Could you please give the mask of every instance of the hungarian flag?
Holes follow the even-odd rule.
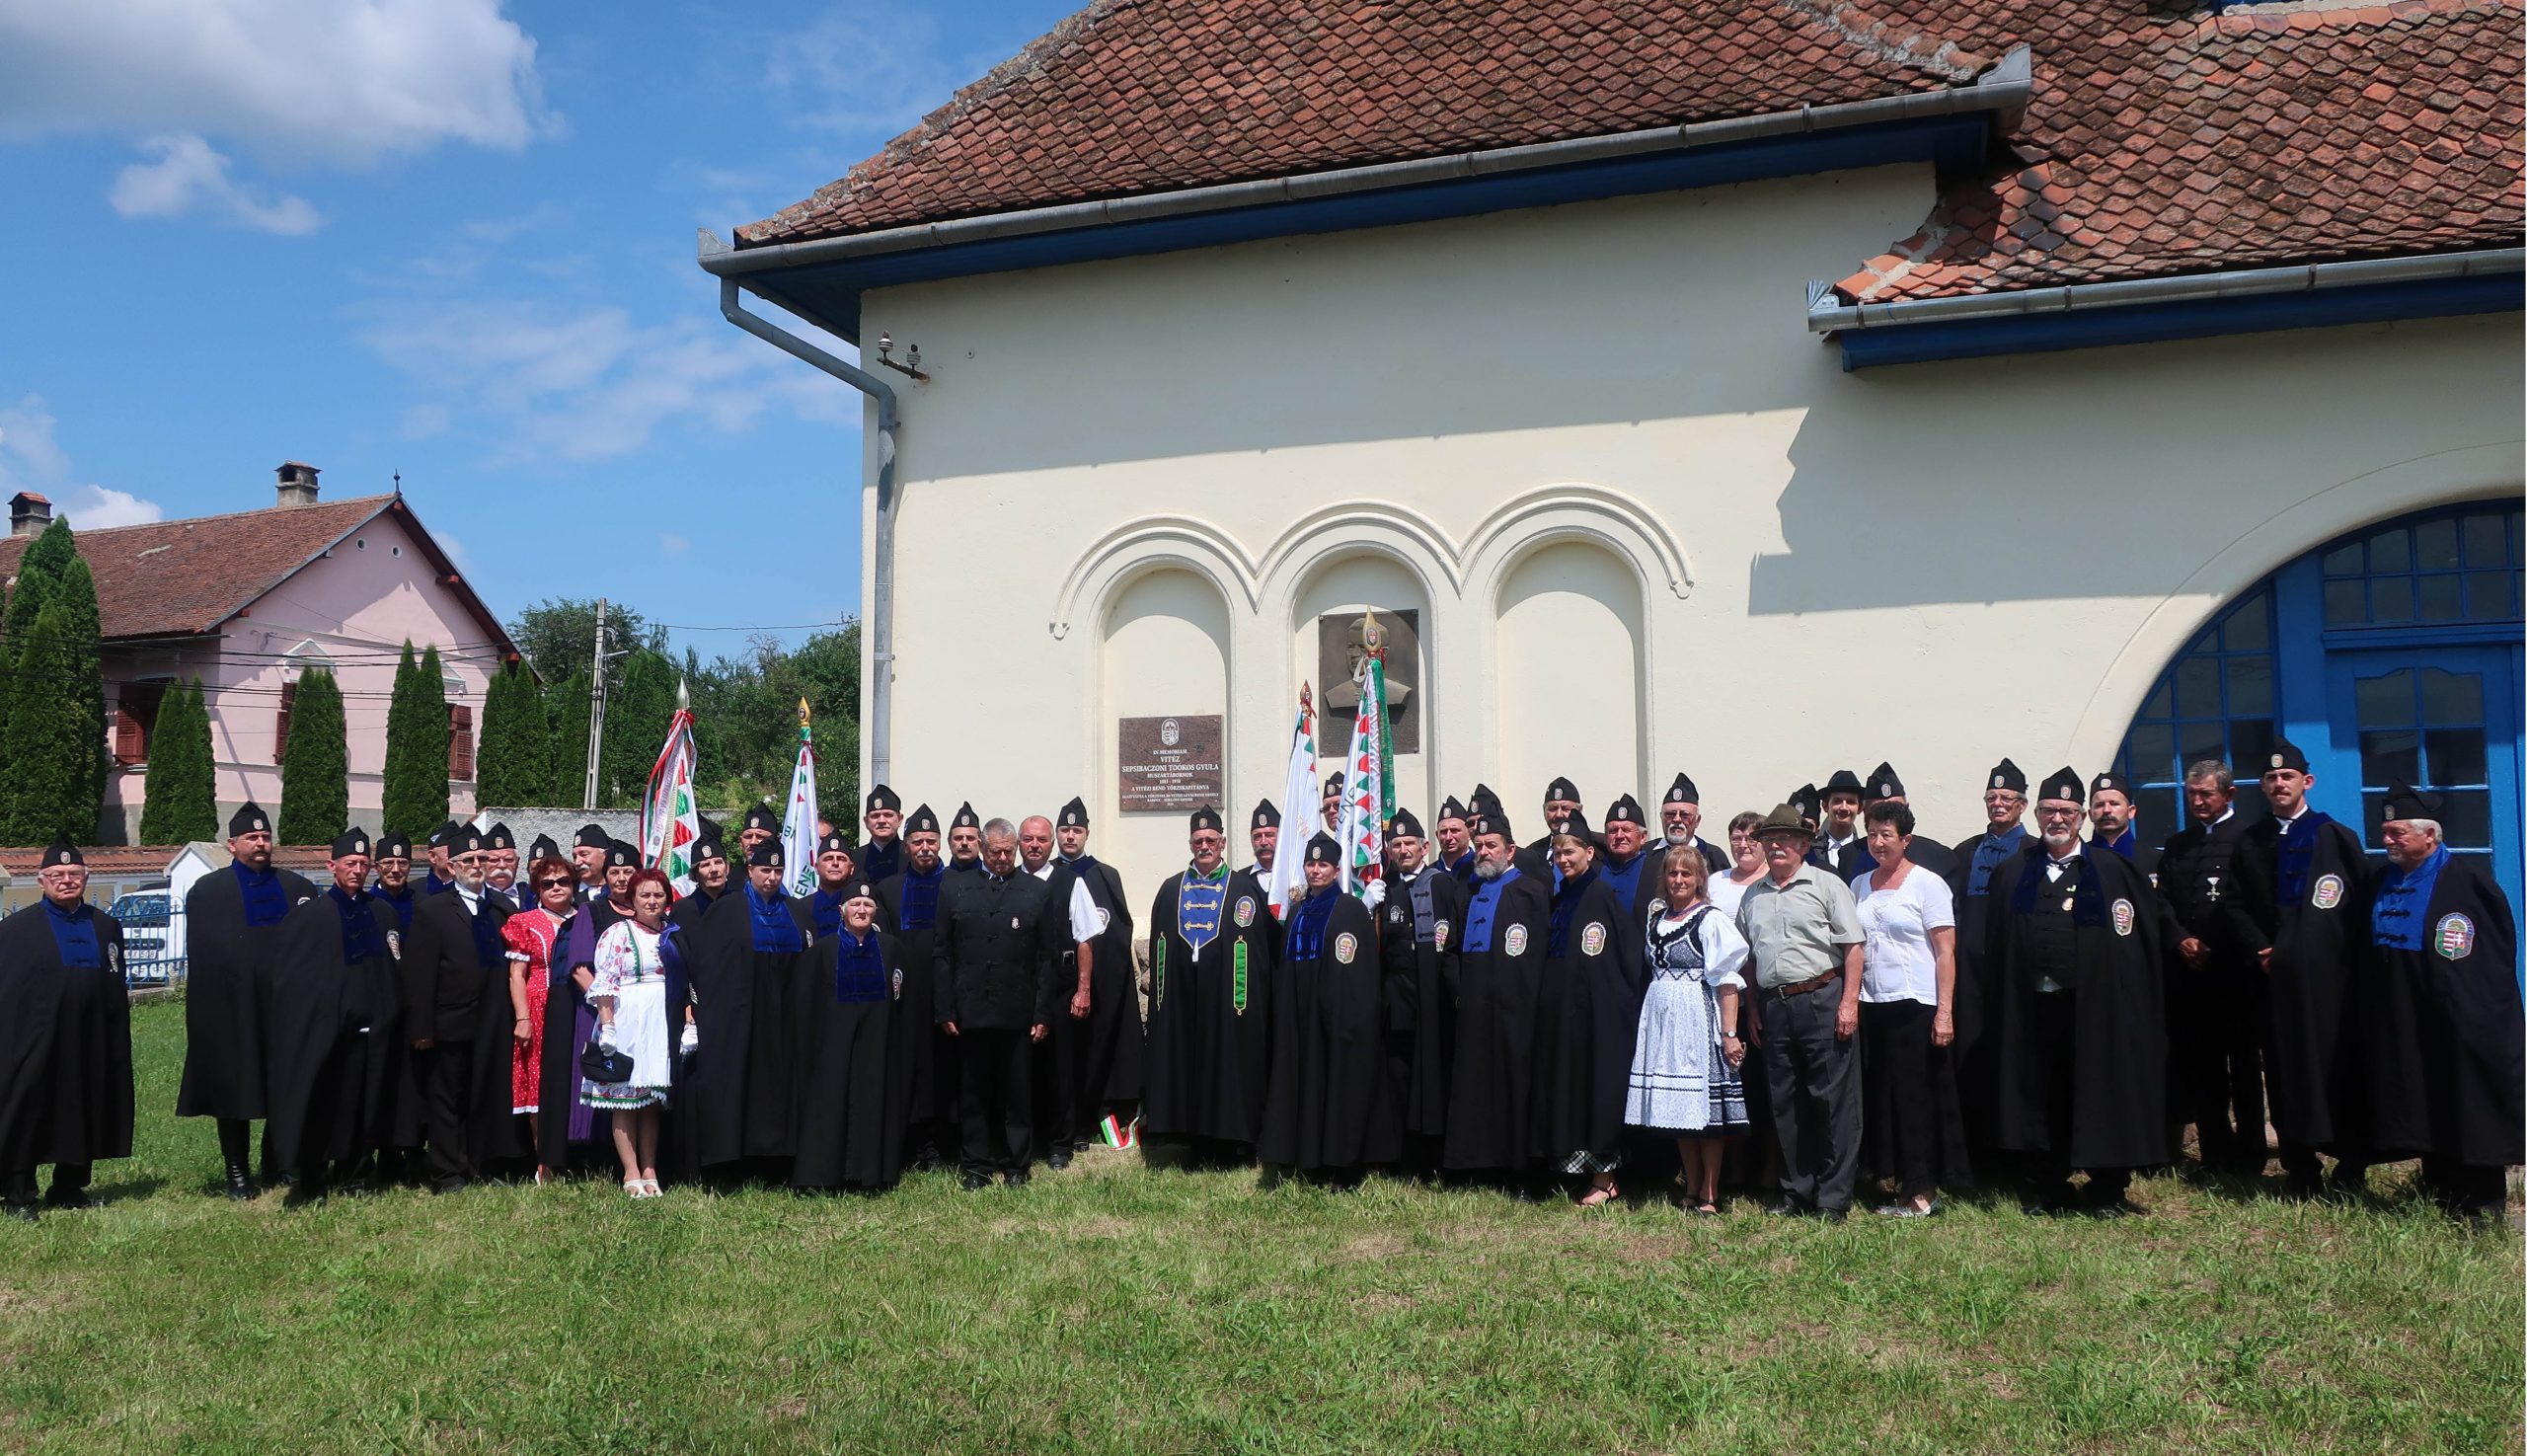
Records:
[[[641,828],[641,847],[645,865],[663,871],[678,895],[692,892],[692,846],[700,831],[693,780],[696,756],[693,735],[693,720],[680,685],[679,703],[670,721],[667,737],[651,775],[644,801]]]
[[[1306,842],[1322,827],[1311,688],[1302,684],[1282,799],[1283,814],[1276,856],[1265,891],[1273,915],[1281,916],[1304,884],[1303,868]]]
[[[799,747],[782,829],[788,891],[793,897],[810,893],[818,884],[816,858],[818,810],[808,705],[804,696],[799,703]]]
[[[1343,795],[1336,837],[1343,847],[1342,887],[1355,891],[1369,881],[1382,879],[1382,831],[1394,812],[1393,760],[1382,648],[1372,638],[1355,676],[1361,697],[1344,773]]]

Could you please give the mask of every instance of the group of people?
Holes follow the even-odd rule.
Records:
[[[960,805],[947,825],[879,785],[867,797],[862,841],[821,825],[812,891],[790,895],[778,820],[749,808],[731,846],[706,824],[687,894],[593,823],[570,849],[453,821],[427,836],[421,880],[408,839],[348,830],[331,846],[325,886],[272,867],[268,817],[250,804],[228,825],[232,862],[187,894],[188,1044],[178,1114],[214,1120],[231,1197],[280,1180],[296,1201],[409,1175],[451,1192],[480,1178],[605,1168],[636,1198],[674,1183],[771,1181],[805,1189],[883,1190],[909,1166],[954,1166],[968,1189],[1063,1166],[1094,1142],[1162,1144],[1196,1167],[1258,1163],[1341,1188],[1378,1169],[1600,1204],[1680,1172],[1686,1208],[1716,1213],[1728,1167],[1779,1188],[1776,1211],[1840,1219],[1874,1187],[1881,1214],[1927,1217],[1979,1175],[2017,1183],[2029,1213],[2128,1213],[2131,1174],[2177,1163],[2189,1124],[2206,1170],[2262,1174],[2267,1104],[2289,1191],[2357,1190],[2371,1164],[2419,1157],[2428,1188],[2456,1212],[2497,1210],[2522,1142],[2521,1008],[2511,908],[2482,867],[2444,847],[2431,796],[2401,790],[2386,804],[2381,868],[2351,829],[2313,807],[2307,760],[2281,741],[2259,772],[2270,817],[2239,817],[2228,765],[2194,764],[2184,790],[2192,824],[2153,849],[2138,841],[2128,784],[2061,769],[2036,789],[2006,759],[1986,776],[1983,828],[1953,847],[1922,837],[1894,769],[1837,773],[1705,841],[1697,786],[1678,773],[1651,814],[1625,793],[1592,823],[1570,780],[1546,788],[1542,837],[1523,844],[1490,789],[1386,823],[1380,873],[1356,876],[1329,834],[1286,846],[1270,802],[1247,817],[1251,863],[1235,869],[1218,809],[1190,815],[1186,868],[1156,886],[1138,923],[1118,874],[1092,856],[1083,802],[1013,823]],[[133,1098],[118,926],[87,903],[80,851],[56,843],[38,872],[43,898],[0,923],[0,1174],[11,1213],[52,1206],[82,1203],[95,1160],[128,1155]],[[1277,907],[1266,887],[1279,855],[1299,856],[1301,886]]]

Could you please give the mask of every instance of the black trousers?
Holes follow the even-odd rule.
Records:
[[[1861,1111],[1858,1053],[1854,1043],[1835,1035],[1841,988],[1837,983],[1788,998],[1772,990],[1757,991],[1763,1040],[1762,1053],[1771,1111],[1783,1161],[1781,1188],[1794,1203],[1822,1212],[1848,1212],[1857,1180],[1861,1135]]]
[[[472,1039],[439,1040],[428,1050],[416,1052],[426,1129],[425,1172],[433,1188],[442,1191],[458,1188],[477,1176],[469,1141],[477,1049]]]
[[[1068,1150],[1085,1139],[1102,1110],[1083,1085],[1088,1023],[1070,1017],[1066,998],[1049,1025],[1045,1041],[1032,1044],[1034,1129],[1043,1151]]]
[[[1932,1044],[1936,1006],[1917,1000],[1863,1003],[1859,1009],[1863,1091],[1865,1160],[1873,1177],[1895,1176],[1903,1197],[1933,1195],[1941,1187],[1960,1187],[1969,1182],[1956,1097],[1948,1052]]]
[[[2268,993],[2260,971],[2217,964],[2200,971],[2182,972],[2189,978],[2176,1026],[2172,1027],[2171,1054],[2178,1064],[2177,1085],[2182,1097],[2173,1115],[2195,1124],[2202,1165],[2244,1172],[2260,1172],[2265,1160],[2265,1102],[2263,1070],[2269,1026]]]
[[[2058,1202],[2075,1167],[2071,1160],[2076,1100],[2077,993],[2071,990],[2036,994],[2033,999],[2035,1029],[2042,1047],[2048,1155],[2045,1166],[2053,1186],[2047,1197]],[[2110,1200],[2121,1197],[2129,1183],[2132,1170],[2089,1168],[2089,1192],[2094,1199]]]
[[[48,1196],[51,1201],[62,1202],[84,1192],[89,1186],[93,1175],[93,1165],[85,1162],[73,1163],[65,1162],[53,1164],[53,1175]],[[11,1169],[0,1177],[0,1199],[10,1206],[31,1207],[38,1201],[36,1168]]]
[[[960,1167],[965,1174],[983,1176],[1022,1173],[1029,1167],[1034,1145],[1033,1060],[1035,1044],[1025,1030],[980,1029],[967,1026],[959,1028],[960,1094],[958,1107],[961,1131]]]

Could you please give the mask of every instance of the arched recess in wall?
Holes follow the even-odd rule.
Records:
[[[1620,793],[1644,793],[1643,751],[1648,735],[1644,668],[1646,640],[1642,579],[1632,564],[1592,539],[1567,536],[1540,540],[1506,561],[1495,601],[1495,670],[1492,689],[1498,725],[1499,760],[1492,783],[1526,836],[1544,786],[1557,775],[1573,778],[1593,817]]]
[[[1432,669],[1435,635],[1447,626],[1437,615],[1423,574],[1384,551],[1358,548],[1331,553],[1311,563],[1295,582],[1287,618],[1294,678],[1313,684],[1319,709],[1318,746],[1321,762],[1339,761],[1347,747],[1354,721],[1344,672],[1351,628],[1368,606],[1377,608],[1389,636],[1390,715],[1396,737],[1396,800],[1427,822],[1434,805],[1432,771],[1441,725]]]
[[[1115,579],[1103,616],[1098,713],[1092,736],[1101,760],[1100,821],[1100,855],[1139,872],[1183,860],[1187,809],[1125,811],[1119,771],[1122,722],[1127,719],[1218,718],[1222,765],[1227,764],[1231,619],[1229,602],[1212,580],[1179,564],[1160,562]]]

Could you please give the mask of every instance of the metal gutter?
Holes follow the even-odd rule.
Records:
[[[837,261],[997,239],[1288,202],[1869,125],[1977,113],[1996,113],[2003,131],[2012,130],[2022,118],[2031,92],[2031,57],[2021,44],[1968,86],[1741,117],[1189,189],[1137,196],[1026,209],[751,249],[705,246],[698,262],[705,270],[724,278]]]
[[[742,308],[737,280],[723,276],[720,288],[720,308],[727,321],[866,394],[877,404],[879,453],[874,560],[868,644],[868,737],[871,759],[870,785],[890,781],[891,637],[896,500],[895,466],[899,425],[898,399],[886,381]],[[704,231],[706,265],[713,238]]]
[[[2354,261],[2158,278],[2121,280],[1978,295],[1847,305],[1836,303],[1832,283],[1812,279],[1807,285],[1807,327],[1813,333],[1829,335],[1846,331],[1999,319],[2089,310],[2513,273],[2527,269],[2527,248],[2507,248],[2419,257]]]

